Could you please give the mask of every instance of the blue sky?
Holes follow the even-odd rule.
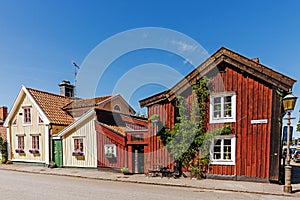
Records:
[[[222,45],[247,57],[259,57],[261,63],[295,79],[300,77],[299,67],[300,59],[300,11],[299,13],[300,2],[296,0],[291,0],[287,2],[270,0],[232,1],[173,1],[165,0],[139,1],[121,1],[110,0],[104,1],[37,1],[0,1],[0,63],[1,75],[0,82],[1,86],[0,105],[11,107],[22,85],[51,92],[58,93],[58,83],[65,79],[73,81],[73,70],[72,61],[76,61],[80,65],[89,54],[99,43],[116,34],[131,29],[143,27],[161,27],[171,29],[183,33],[197,41],[210,54],[215,53]],[[99,83],[96,95],[105,95],[112,91],[110,81],[115,81],[124,73],[134,66],[152,62],[160,63],[171,66],[184,75],[192,70],[191,66],[183,65],[181,59],[167,52],[151,50],[144,50],[131,53],[121,57],[112,64],[105,76]],[[138,110],[138,100],[165,89],[157,85],[152,85],[151,87],[137,90],[129,102]],[[300,97],[300,86],[298,82],[294,86],[294,94]],[[298,118],[299,114],[299,101],[296,110],[293,115]]]

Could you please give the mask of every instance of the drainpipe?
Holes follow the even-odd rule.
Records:
[[[125,167],[128,168],[128,150],[127,139],[127,135],[128,135],[125,131]]]
[[[51,123],[50,125],[49,123],[48,136],[48,148],[49,146],[48,150],[49,148],[48,156],[49,160],[45,162],[49,162],[45,164],[51,165],[50,164],[51,160],[52,162],[52,156],[53,158],[52,153],[52,136],[51,138],[52,128],[53,128]]]
[[[237,161],[236,157],[237,147],[237,136],[236,134],[235,145],[235,162],[234,171],[235,177],[235,181],[237,181]]]

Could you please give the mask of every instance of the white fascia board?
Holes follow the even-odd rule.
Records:
[[[75,127],[79,125],[85,121],[87,119],[92,116],[95,116],[95,109],[93,108],[90,110],[82,116],[77,120],[72,123],[57,134],[52,137],[52,139],[61,139],[64,135],[68,133]]]
[[[16,99],[15,100],[13,105],[4,123],[4,126],[7,127],[9,126],[9,121],[11,121],[11,119],[16,110],[20,104],[23,96],[26,95],[27,95],[30,100],[37,109],[41,116],[41,117],[45,124],[50,124],[50,120],[49,119],[45,114],[37,103],[32,96],[25,86],[23,85]]]
[[[98,103],[98,106],[104,104],[109,101],[110,101],[119,97],[124,104],[125,102],[126,106],[127,104],[129,108],[135,113],[137,112],[129,105],[129,103],[119,94],[115,94],[113,95],[109,98],[102,101]]]
[[[24,91],[25,93],[36,108],[38,111],[41,117],[45,124],[50,124],[51,122],[47,116],[36,101],[34,99],[30,93],[27,89],[28,88],[24,87]]]
[[[13,105],[10,110],[6,119],[4,123],[4,127],[8,127],[9,123],[19,104],[20,103],[23,96],[24,94],[25,96],[25,92],[24,92],[26,88],[24,87],[26,86],[22,86],[13,104]]]

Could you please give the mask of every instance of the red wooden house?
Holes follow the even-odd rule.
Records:
[[[177,95],[184,96],[187,102],[191,102],[193,98],[190,85],[197,80],[205,76],[209,78],[210,89],[210,93],[207,104],[207,129],[211,130],[227,124],[233,126],[233,134],[218,136],[212,142],[210,152],[210,164],[207,170],[207,177],[237,180],[274,181],[279,181],[281,153],[281,131],[283,111],[280,99],[280,94],[284,95],[291,89],[296,81],[259,63],[259,59],[250,59],[228,49],[222,47],[172,88],[168,90],[142,100],[140,102],[141,107],[147,107],[149,117],[156,113],[162,122],[171,128],[174,124],[176,119],[177,113],[175,104]],[[173,165],[172,160],[166,149],[162,147],[162,143],[156,134],[157,130],[154,124],[149,123],[149,132],[148,149],[150,153],[147,154],[147,164],[145,168],[152,168],[154,164],[158,163],[165,166],[172,167]]]
[[[97,119],[95,124],[96,128],[97,136],[97,165],[101,168],[106,167],[118,170],[125,167],[129,169],[129,172],[134,173],[144,173],[144,152],[147,151],[148,138],[147,121],[145,118],[135,117],[117,112],[113,112],[102,110],[97,109],[96,111]]]

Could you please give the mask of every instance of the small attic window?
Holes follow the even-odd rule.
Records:
[[[40,116],[38,118],[38,122],[39,124],[43,124],[44,122]]]
[[[17,118],[15,118],[12,123],[13,126],[16,126],[17,124]]]
[[[118,111],[122,111],[121,110],[119,105],[115,105],[114,108],[114,110]]]

